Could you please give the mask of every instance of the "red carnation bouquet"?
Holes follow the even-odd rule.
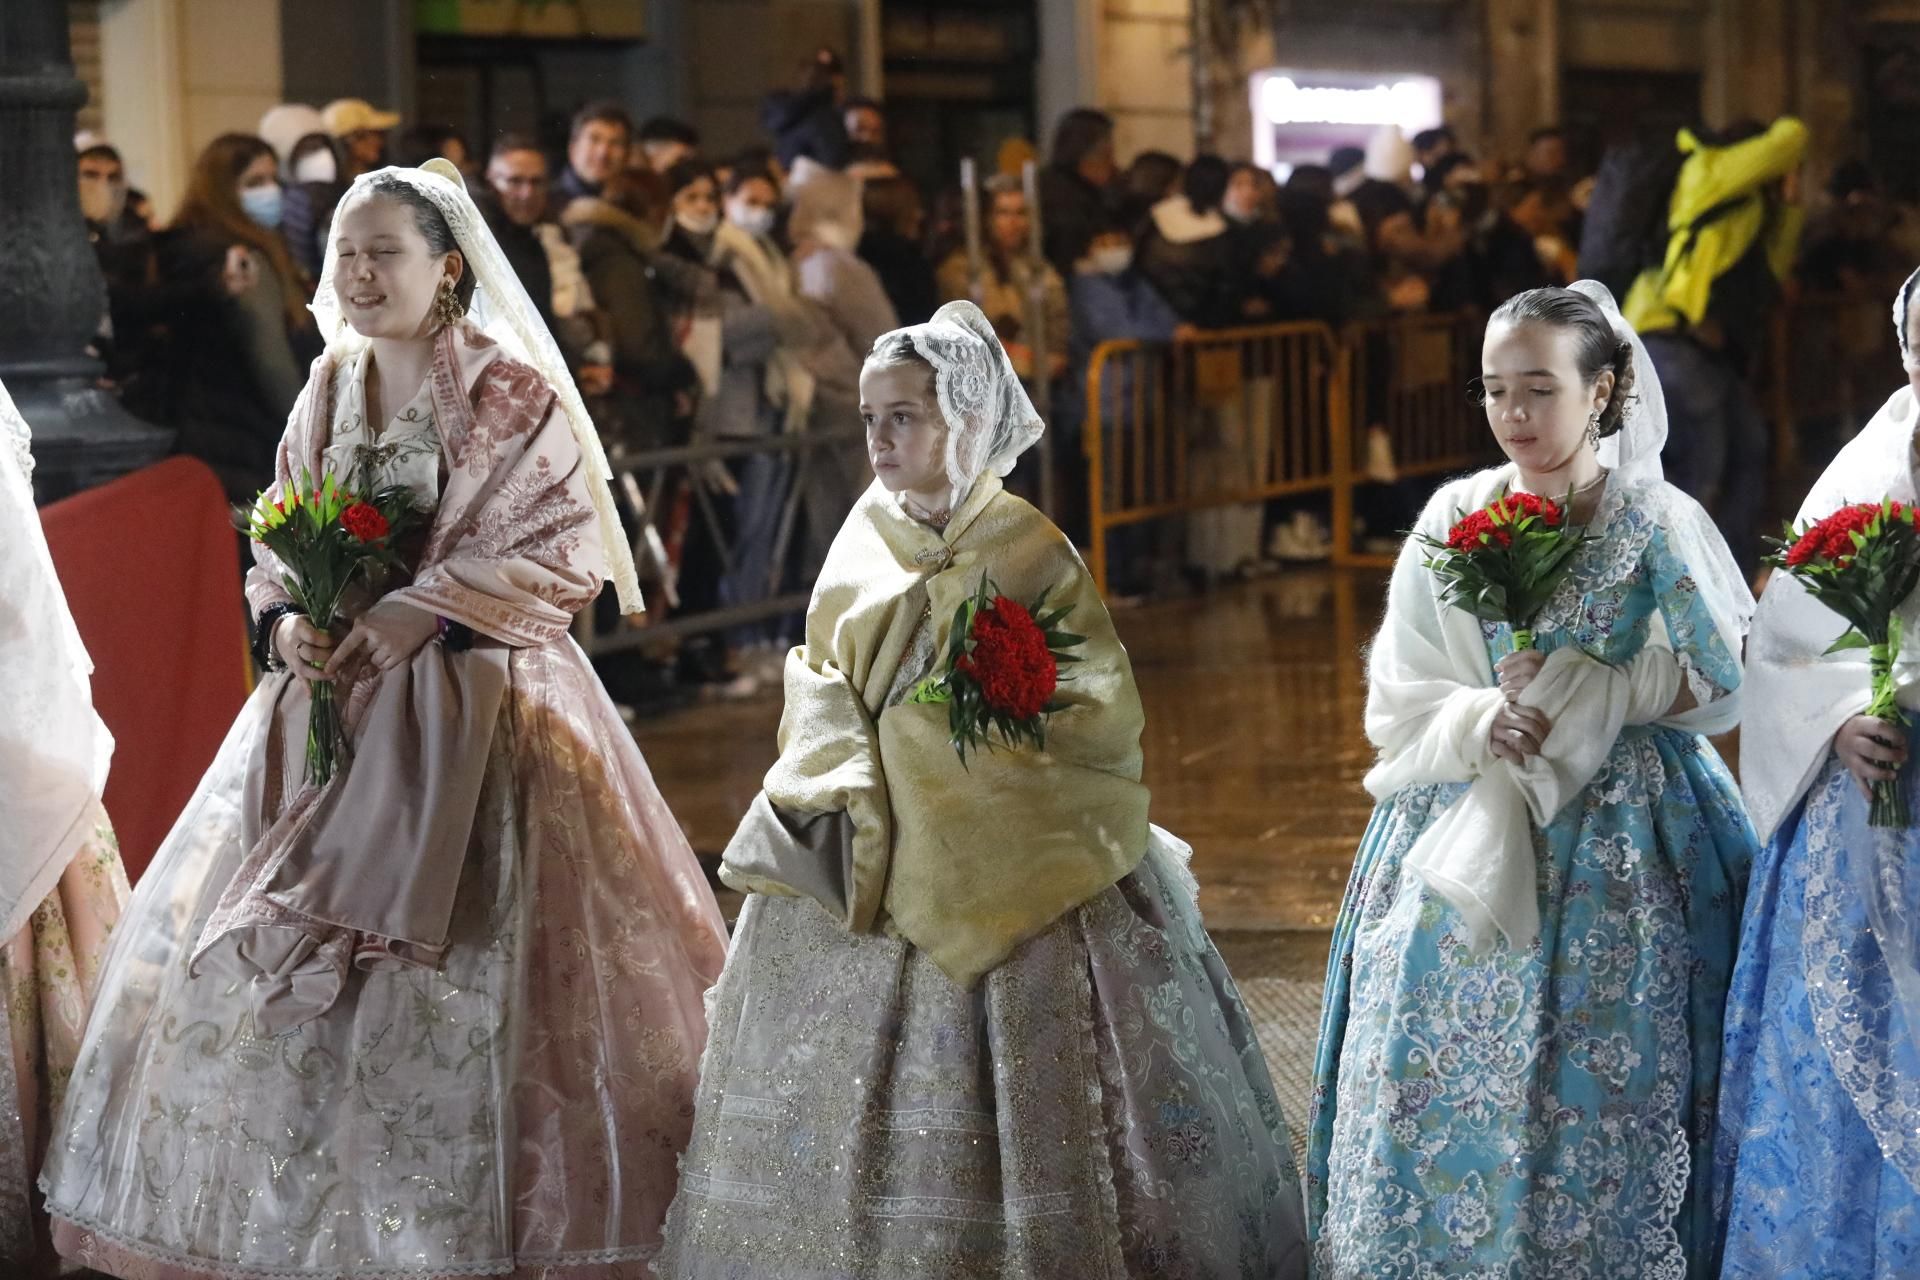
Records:
[[[1443,542],[1422,534],[1414,535],[1435,553],[1424,562],[1443,583],[1442,601],[1485,621],[1504,622],[1511,627],[1516,651],[1533,648],[1532,624],[1565,575],[1575,552],[1587,539],[1569,525],[1566,505],[1523,492],[1501,497],[1484,508],[1459,516]]]
[[[282,583],[313,626],[326,631],[335,624],[347,588],[364,575],[371,578],[401,564],[392,544],[417,520],[410,491],[402,486],[389,487],[363,499],[329,473],[317,483],[303,470],[299,484],[275,502],[263,491],[249,507],[235,509],[235,524],[244,534],[273,553],[287,569]],[[311,706],[306,747],[307,779],[318,787],[326,784],[351,753],[331,680],[310,677]]]
[[[1776,550],[1766,561],[1800,581],[1812,597],[1841,616],[1849,627],[1826,652],[1867,648],[1871,673],[1870,702],[1864,714],[1906,727],[1910,719],[1896,703],[1893,670],[1903,640],[1897,611],[1920,581],[1920,527],[1916,527],[1916,508],[1892,500],[1848,505],[1801,531],[1788,530],[1786,539],[1769,539]],[[1902,828],[1912,825],[1904,791],[1897,780],[1874,784],[1869,810],[1869,825]]]
[[[1060,628],[1071,607],[1046,610],[1046,591],[1029,607],[1007,597],[983,574],[978,591],[955,610],[944,670],[920,680],[909,697],[915,703],[949,705],[950,740],[964,766],[970,751],[984,744],[991,750],[994,731],[1009,748],[1027,743],[1044,750],[1046,717],[1062,705],[1053,699],[1061,679],[1059,665],[1081,660],[1070,651],[1086,639]]]

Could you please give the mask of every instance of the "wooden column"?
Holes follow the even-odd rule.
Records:
[[[1528,134],[1535,128],[1559,122],[1560,30],[1558,0],[1485,0],[1487,91],[1485,100],[1487,116],[1485,135],[1495,156],[1516,157],[1523,151]]]

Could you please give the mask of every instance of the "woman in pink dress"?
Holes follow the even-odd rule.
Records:
[[[301,475],[331,472],[360,492],[407,486],[427,528],[401,573],[359,603],[345,636],[323,634],[295,611],[279,563],[261,550],[247,588],[271,667],[142,882],[113,946],[43,1180],[63,1255],[130,1280],[495,1275],[611,1280],[645,1275],[673,1189],[706,1030],[701,1000],[724,960],[724,928],[703,876],[627,731],[568,630],[609,576],[630,608],[638,597],[597,438],[555,348],[450,165],[363,175],[341,204],[315,309],[330,348],[316,363],[280,446],[275,500]],[[311,678],[334,680],[353,742],[352,763],[322,788],[305,783],[302,745]]]
[[[30,432],[0,384],[0,630],[0,866],[0,1273],[14,1278],[53,1275],[55,1267],[45,1216],[32,1205],[31,1178],[39,1164],[84,1032],[108,938],[128,898],[127,878],[101,800],[114,741],[92,706],[90,663],[57,579],[32,496]]]

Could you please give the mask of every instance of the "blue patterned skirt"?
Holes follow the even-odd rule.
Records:
[[[1729,995],[1715,1191],[1727,1225],[1721,1274],[1731,1280],[1784,1277],[1884,1280],[1920,1275],[1920,1199],[1911,1180],[1919,1169],[1920,1055],[1862,900],[1846,874],[1846,858],[1871,851],[1920,867],[1920,831],[1874,834],[1865,829],[1866,802],[1837,760],[1832,757],[1808,794],[1756,861],[1738,963]],[[1920,777],[1910,768],[1903,782],[1914,799]]]
[[[1425,826],[1466,790],[1462,785],[1410,786],[1378,806],[1356,859],[1330,958],[1309,1148],[1307,1198],[1317,1274],[1328,1280],[1663,1278],[1704,1276],[1714,1236],[1708,1180],[1721,1044],[1721,1015],[1754,838],[1732,778],[1705,740],[1666,729],[1628,728],[1585,792],[1536,835],[1542,936],[1528,949],[1469,954],[1459,914],[1402,867]]]

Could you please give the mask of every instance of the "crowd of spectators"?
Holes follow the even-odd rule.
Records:
[[[750,605],[804,585],[864,480],[858,433],[858,369],[875,336],[963,296],[980,303],[1049,415],[1057,517],[1074,537],[1085,536],[1081,426],[1090,353],[1108,339],[1160,342],[1222,328],[1308,319],[1338,327],[1407,313],[1488,310],[1525,288],[1572,281],[1595,177],[1575,171],[1565,134],[1541,128],[1512,164],[1468,155],[1450,130],[1382,131],[1368,144],[1275,174],[1213,155],[1116,154],[1114,121],[1097,110],[1073,110],[1057,123],[1037,175],[1009,166],[980,183],[976,250],[960,190],[922,191],[893,161],[885,104],[849,95],[839,57],[823,49],[762,104],[767,145],[714,156],[689,122],[663,117],[637,122],[615,101],[580,107],[557,153],[518,133],[480,141],[355,100],[275,107],[252,135],[222,135],[202,151],[180,208],[156,211],[130,184],[127,159],[98,137],[79,140],[80,203],[110,289],[97,346],[134,411],[176,429],[181,449],[207,460],[239,502],[267,481],[281,428],[319,341],[306,306],[319,282],[333,212],[354,176],[380,166],[446,158],[464,174],[517,274],[559,341],[614,456],[693,442],[755,441],[798,432],[839,433],[842,443],[808,453],[751,452],[699,467],[653,512],[669,565],[651,565],[658,612]],[[1837,171],[1814,217],[1800,269],[1811,288],[1884,288],[1920,255],[1920,239],[1859,165]],[[653,653],[680,689],[706,684],[740,693],[773,679],[791,621],[753,622]],[[1191,575],[1218,576],[1326,554],[1325,508],[1274,509],[1184,561]],[[1150,586],[1146,544],[1129,535],[1116,558],[1123,592]],[[1366,532],[1391,537],[1406,513],[1388,500]],[[1378,388],[1362,388],[1364,421],[1379,417]]]

